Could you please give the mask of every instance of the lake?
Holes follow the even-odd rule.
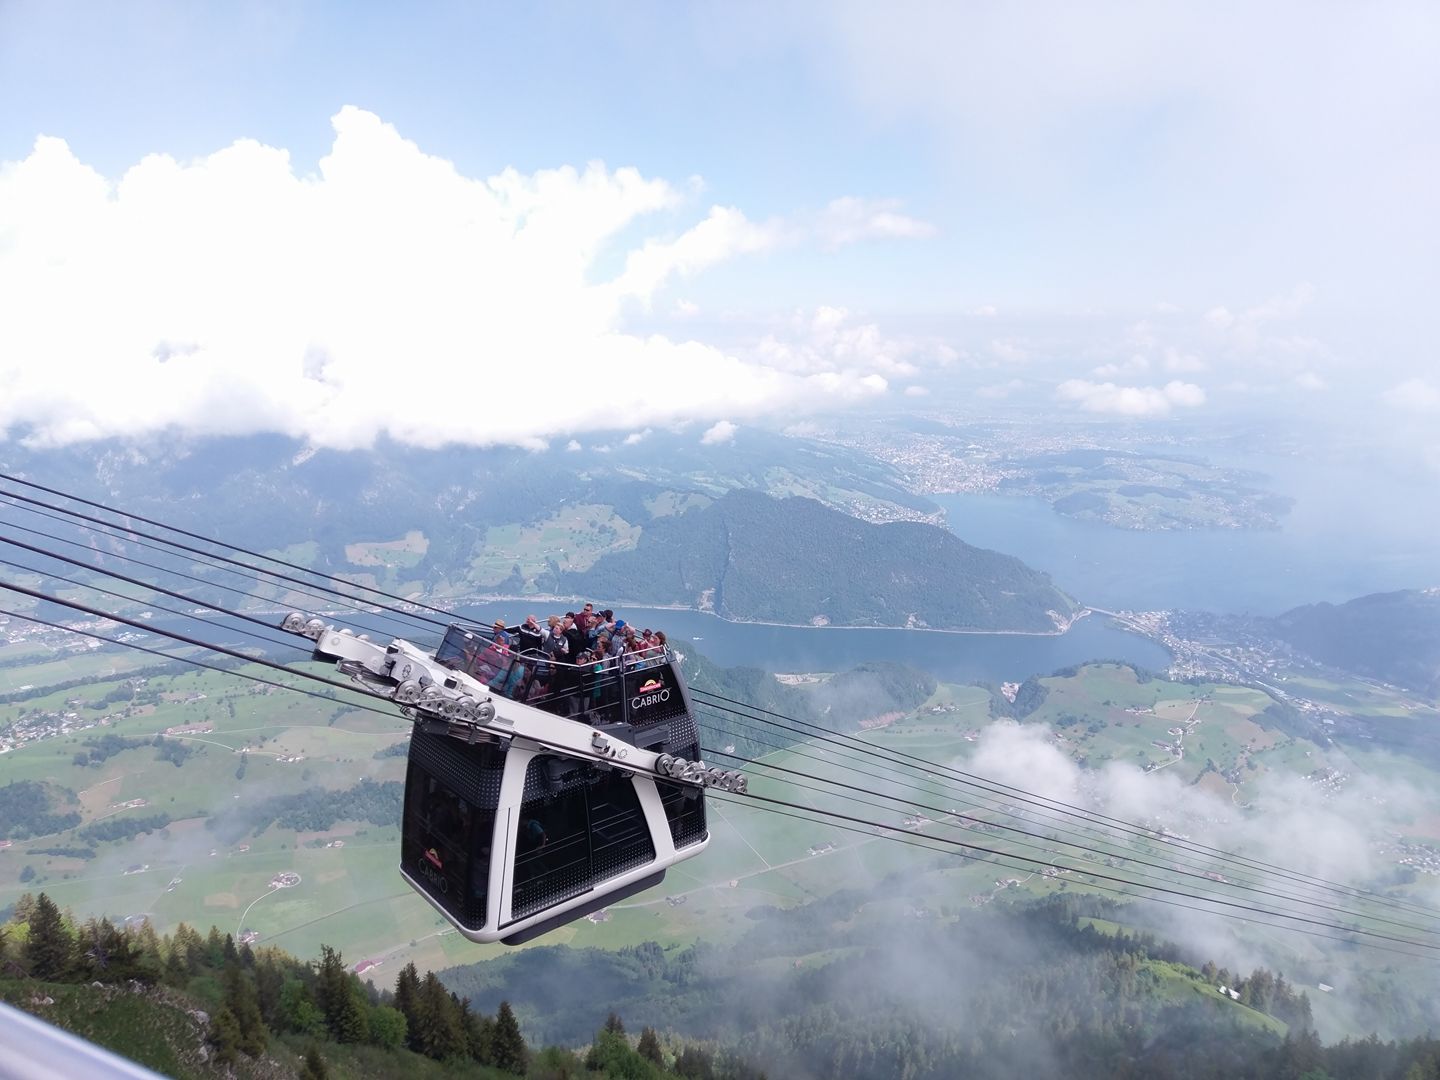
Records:
[[[924,631],[790,627],[728,622],[702,612],[629,608],[616,612],[643,628],[662,629],[683,652],[687,641],[715,662],[724,666],[751,666],[779,672],[842,671],[868,661],[885,660],[911,664],[948,682],[1015,681],[1093,659],[1124,660],[1152,670],[1165,670],[1171,658],[1167,650],[1148,639],[1114,628],[1101,616],[1084,617],[1065,635],[1045,636],[989,634],[955,634]],[[551,611],[546,605],[521,602],[499,602],[467,608],[467,616],[486,622],[500,616],[513,623],[531,612],[542,618]]]
[[[949,527],[967,543],[1008,553],[1051,575],[1056,584],[1082,602],[1110,609],[1189,609],[1273,615],[1302,604],[1324,601],[1340,602],[1370,593],[1440,585],[1440,491],[1433,477],[1396,475],[1383,469],[1328,465],[1320,467],[1281,458],[1246,464],[1270,474],[1273,489],[1296,500],[1278,531],[1211,530],[1149,532],[1125,530],[1063,517],[1039,499],[986,495],[944,495],[931,497],[946,510]]]

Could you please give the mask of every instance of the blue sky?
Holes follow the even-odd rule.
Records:
[[[427,375],[505,354],[517,364],[639,364],[668,374],[647,423],[744,421],[809,403],[842,408],[950,387],[1024,396],[1060,411],[1156,418],[1262,400],[1282,409],[1332,409],[1336,390],[1414,421],[1440,413],[1433,296],[1437,283],[1437,8],[1428,4],[902,4],[92,4],[6,0],[0,10],[0,220],[0,284],[31,318],[1,337],[0,377],[12,390],[0,431],[38,428],[53,441],[158,430],[328,430],[336,443],[415,432],[421,415],[393,427],[362,402],[384,381],[388,354],[413,333]],[[594,424],[603,412],[576,401],[558,417],[527,417],[502,433],[446,429],[445,439],[546,442]],[[72,387],[99,361],[132,373],[138,397],[120,420]],[[483,228],[456,245],[446,223],[491,213],[515,230],[546,211],[563,223],[538,240],[490,246]],[[345,107],[374,119],[352,122],[351,171],[390,179],[357,194],[321,175]],[[407,171],[407,154],[450,163],[456,175],[483,186],[511,170],[523,183],[483,208],[446,181]],[[300,264],[336,283],[308,304],[303,281],[271,296],[256,285]],[[363,232],[377,213],[392,244],[338,254],[330,228]],[[546,325],[582,313],[564,333],[461,314],[472,296],[478,312],[522,309]],[[209,322],[178,308],[187,281],[211,278],[231,305],[203,301]],[[394,267],[357,264],[404,257],[430,289],[371,286]],[[258,153],[222,169],[213,156],[242,139],[289,153],[287,166]],[[171,410],[143,405],[178,376],[156,353],[187,357]],[[198,237],[194,221],[254,218],[253,243],[240,231]],[[96,312],[84,332],[56,325],[67,302]],[[123,183],[148,154],[168,156],[176,167]],[[276,327],[272,336],[234,328],[243,307]],[[621,196],[624,169],[666,190]],[[736,383],[734,402],[705,388],[722,368]],[[272,387],[244,384],[258,349]],[[65,141],[69,155],[36,151],[40,135]],[[643,282],[624,272],[651,245]],[[444,311],[427,299],[462,282]]]

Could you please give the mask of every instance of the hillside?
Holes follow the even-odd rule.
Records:
[[[1337,668],[1406,687],[1434,696],[1440,696],[1440,589],[1408,590],[1364,596],[1341,604],[1319,603],[1292,609],[1272,621],[1275,633],[1293,647]]]
[[[841,626],[916,626],[943,629],[1051,632],[1073,612],[1074,604],[1048,578],[1013,557],[968,545],[944,528],[917,522],[866,523],[805,498],[774,499],[754,492],[734,491],[704,507],[655,521],[644,530],[635,549],[603,556],[590,570],[561,577],[562,591],[579,595],[617,596],[637,603],[710,607],[722,617],[753,621]]]
[[[380,988],[348,970],[337,950],[322,946],[320,959],[309,964],[276,948],[253,949],[212,927],[206,937],[181,924],[174,935],[158,936],[148,923],[115,925],[104,919],[76,923],[44,894],[23,897],[12,920],[0,927],[0,1000],[170,1077],[186,1078],[384,1078],[402,1075],[418,1080],[445,1077],[491,1080],[584,1076],[670,1080],[665,1065],[700,1064],[712,1080],[753,1080],[754,1072],[742,1060],[675,1043],[666,1052],[653,1029],[644,1031],[634,1046],[616,1016],[598,1018],[587,1053],[555,1047],[532,1052],[508,1003],[498,1004],[493,1015],[477,1012],[430,973],[406,965]]]
[[[1119,928],[1133,909],[1098,896],[1068,895],[993,905],[982,911],[896,913],[912,879],[895,875],[789,908],[757,911],[744,938],[722,946],[700,943],[663,947],[653,942],[619,950],[540,947],[442,974],[445,983],[483,1007],[504,994],[530,1030],[561,1042],[584,1038],[603,1007],[635,1021],[744,1049],[770,1075],[816,1080],[966,1077],[983,1080],[1025,1076],[1184,1078],[1329,1076],[1332,1080],[1432,1075],[1405,1071],[1436,1052],[1434,1039],[1397,1044],[1366,1040],[1324,1047],[1311,1028],[1309,994],[1266,967],[1233,973],[1149,934]],[[1221,984],[1235,988],[1238,1001],[1220,996]]]
[[[780,496],[802,494],[871,518],[922,517],[936,512],[932,503],[907,492],[893,468],[855,450],[748,429],[722,447],[702,445],[695,438],[656,433],[636,442],[598,436],[589,446],[538,450],[462,447],[428,450],[388,443],[350,451],[317,450],[298,440],[277,436],[105,442],[33,451],[15,442],[0,446],[0,471],[249,547],[288,552],[286,557],[324,571],[370,575],[385,584],[455,592],[500,585],[518,570],[518,586],[533,589],[536,575],[587,566],[598,554],[631,544],[637,527],[741,487]],[[51,528],[22,509],[16,519],[28,527]]]
[[[13,447],[0,454],[0,471],[15,470],[39,483],[277,555],[287,561],[393,592],[439,597],[550,594],[701,608],[738,620],[804,624],[1050,632],[1066,624],[1075,607],[1048,579],[1012,557],[968,545],[927,518],[934,507],[904,491],[892,469],[854,450],[755,432],[720,451],[658,434],[638,444],[528,454],[514,449],[423,451],[405,448],[314,452],[293,441],[273,437],[208,441],[168,448],[106,444],[37,456]],[[46,507],[59,497],[19,489],[29,502],[12,511],[33,542],[54,544]],[[240,603],[216,569],[197,562],[185,570],[208,582],[187,586],[196,600],[219,608]],[[276,606],[304,604],[278,584],[261,584],[253,598]],[[116,537],[84,534],[96,552],[132,555]]]

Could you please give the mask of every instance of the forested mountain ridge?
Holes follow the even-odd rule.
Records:
[[[315,449],[296,439],[273,435],[142,441],[118,440],[34,450],[15,442],[0,446],[0,471],[253,547],[281,547],[302,542],[317,542],[325,569],[344,569],[346,543],[389,540],[418,528],[440,543],[455,529],[470,544],[489,527],[530,521],[566,504],[601,504],[613,507],[628,521],[644,521],[652,515],[645,502],[667,492],[691,493],[707,499],[738,488],[784,494],[803,490],[836,504],[888,506],[917,516],[936,512],[933,503],[907,492],[893,468],[864,454],[813,441],[748,430],[723,447],[701,446],[696,440],[655,434],[638,443],[601,443],[578,449],[524,450],[512,447],[454,447],[427,449],[386,442],[351,450]]]
[[[1220,970],[1147,933],[1115,929],[1130,908],[1094,896],[1060,895],[1042,901],[888,922],[885,933],[856,925],[856,915],[883,903],[899,882],[886,882],[881,889],[850,889],[793,909],[760,912],[748,937],[730,946],[661,946],[653,942],[616,951],[550,945],[442,973],[445,983],[484,1009],[504,994],[528,1028],[547,1040],[583,1039],[603,1002],[632,1020],[723,1044],[744,1043],[748,1057],[772,1075],[810,1080],[870,1080],[1062,1076],[1085,1080],[1119,1077],[1207,1080],[1309,1076],[1331,1080],[1431,1080],[1440,1041],[1382,1043],[1374,1039],[1323,1046],[1312,1029],[1308,995],[1264,967],[1247,973]]]
[[[559,592],[580,595],[615,596],[639,603],[711,607],[720,616],[739,620],[841,626],[909,626],[959,630],[1053,632],[1066,623],[1076,607],[1048,578],[1013,557],[968,545],[946,529],[914,521],[871,525],[805,498],[774,499],[754,492],[734,491],[703,507],[650,523],[634,550],[605,555],[589,571],[561,576]]]
[[[1340,604],[1320,603],[1295,608],[1270,621],[1277,635],[1293,647],[1329,665],[1440,697],[1440,588],[1372,594]]]
[[[637,444],[532,453],[511,448],[424,450],[395,446],[349,451],[313,450],[278,436],[210,440],[176,448],[107,444],[37,453],[12,446],[0,455],[0,470],[133,512],[394,592],[435,598],[543,594],[699,607],[738,620],[805,624],[1051,632],[1067,624],[1075,605],[1047,579],[1012,557],[970,546],[930,519],[936,508],[905,491],[890,467],[844,448],[757,432],[719,449],[656,434]],[[60,497],[18,488],[22,525],[49,529],[41,514]],[[232,596],[201,584],[191,590],[198,601],[219,607],[235,603]],[[96,535],[95,553],[125,554],[118,538]],[[278,606],[287,602],[283,589],[269,584],[260,590]]]
[[[171,1077],[385,1078],[402,1075],[418,1079],[448,1077],[499,1080],[515,1077],[666,1080],[703,1076],[711,1080],[759,1080],[761,1075],[741,1058],[661,1038],[647,1027],[633,1044],[616,1015],[598,1019],[588,1051],[530,1048],[508,1003],[501,1003],[491,1015],[477,1012],[430,973],[405,964],[384,989],[358,979],[334,949],[322,947],[320,959],[308,964],[272,946],[254,950],[212,927],[205,937],[182,923],[174,935],[158,936],[147,922],[117,926],[107,919],[76,920],[43,894],[23,896],[0,931],[0,1000]]]

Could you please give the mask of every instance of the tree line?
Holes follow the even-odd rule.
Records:
[[[370,1048],[385,1075],[403,1074],[411,1054],[444,1063],[448,1075],[486,1077],[527,1076],[539,1080],[588,1077],[634,1080],[763,1080],[763,1075],[735,1054],[661,1038],[651,1027],[630,1039],[618,1015],[611,1014],[583,1053],[559,1047],[532,1050],[508,1001],[501,1001],[492,1014],[480,1011],[445,986],[432,970],[421,974],[412,962],[402,967],[391,989],[364,982],[346,966],[339,951],[322,945],[319,959],[306,963],[274,947],[253,948],[212,927],[205,936],[182,922],[172,934],[158,935],[149,923],[118,925],[105,917],[78,921],[44,894],[23,896],[0,932],[0,998],[6,987],[44,984],[119,985],[179,993],[205,1007],[205,1040],[217,1065],[229,1069],[265,1055],[277,1039],[304,1048],[301,1077],[328,1076],[328,1060],[345,1057],[340,1048]]]

